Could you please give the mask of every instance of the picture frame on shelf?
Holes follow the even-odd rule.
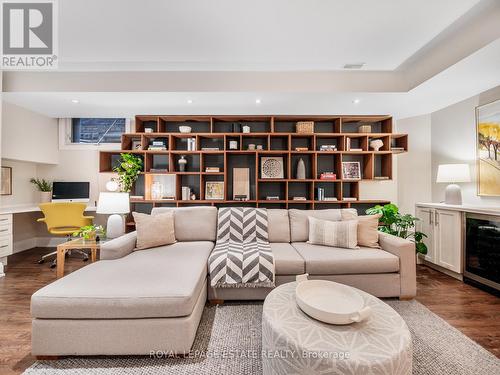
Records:
[[[0,186],[0,195],[12,195],[12,167],[3,166],[1,167]]]
[[[362,176],[361,175],[360,162],[354,161],[348,161],[346,162],[342,162],[342,176],[343,180],[356,181],[357,181],[361,180]]]
[[[284,170],[283,157],[277,157],[274,156],[270,157],[261,157],[261,179],[280,179],[284,178]]]
[[[222,181],[206,181],[205,186],[205,200],[224,200],[224,182]]]

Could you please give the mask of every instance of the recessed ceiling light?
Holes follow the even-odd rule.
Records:
[[[187,103],[190,104],[194,103],[193,102],[193,100],[191,99],[187,99]]]
[[[79,102],[79,100],[77,99],[72,99],[71,102],[75,104],[78,104]]]
[[[259,98],[258,97],[255,101],[256,104],[261,104],[261,99]]]
[[[349,63],[344,65],[344,69],[360,69],[364,67],[365,63]]]
[[[361,103],[360,102],[361,100],[357,98],[355,100],[354,98],[352,102],[355,104]]]

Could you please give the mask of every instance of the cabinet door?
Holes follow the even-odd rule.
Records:
[[[427,235],[427,238],[424,238],[424,242],[427,247],[427,253],[425,256],[425,260],[434,263],[436,262],[435,250],[434,241],[434,209],[425,207],[420,207],[416,206],[416,217],[420,219],[417,221],[416,226],[417,230]]]
[[[435,233],[436,255],[437,257],[436,264],[458,273],[462,273],[462,251],[461,228],[461,212],[436,209],[435,212]]]

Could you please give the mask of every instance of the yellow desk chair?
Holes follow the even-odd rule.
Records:
[[[50,234],[58,236],[67,236],[68,240],[70,240],[73,233],[77,231],[83,226],[92,225],[94,216],[85,216],[84,212],[86,208],[86,203],[70,203],[62,202],[60,203],[43,203],[39,205],[44,217],[37,220],[39,222],[43,222],[47,225],[47,229]],[[51,265],[51,269],[56,266],[56,260],[57,250],[48,254],[42,256],[38,263],[42,264],[46,258],[53,256],[55,257]],[[88,261],[88,254],[83,251],[77,250],[84,256],[83,261]]]

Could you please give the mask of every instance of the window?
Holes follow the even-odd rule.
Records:
[[[121,136],[126,130],[126,118],[71,118],[71,143],[86,144],[121,143]]]

